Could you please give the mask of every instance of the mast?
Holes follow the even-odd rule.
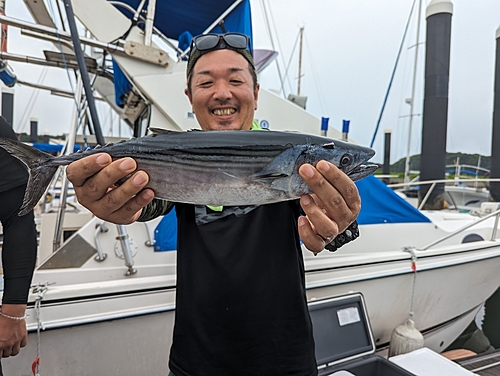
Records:
[[[408,183],[410,180],[410,155],[412,127],[414,114],[413,113],[416,82],[418,59],[419,44],[420,26],[422,4],[422,0],[419,0],[417,22],[417,28],[415,48],[415,54],[412,85],[412,91],[410,101],[410,112],[409,125],[407,147],[407,152],[405,164],[405,168],[404,183]]]
[[[297,96],[300,96],[301,86],[302,66],[302,53],[303,41],[303,37],[304,27],[301,27],[299,33],[300,33],[299,50],[299,55],[298,74],[298,81]]]

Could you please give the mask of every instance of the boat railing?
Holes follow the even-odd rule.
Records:
[[[489,179],[481,178],[473,178],[469,179],[445,179],[426,181],[418,181],[403,183],[392,184],[386,185],[390,188],[395,190],[401,188],[407,188],[415,186],[427,185],[431,185],[430,189],[429,189],[419,205],[418,208],[420,210],[423,208],[435,187],[438,184],[458,185],[461,183],[485,183],[485,185],[491,182],[500,182],[500,178],[487,178]]]
[[[477,220],[472,223],[468,224],[433,242],[423,247],[418,248],[418,250],[423,251],[427,250],[432,247],[438,244],[463,232],[468,229],[477,225],[495,216],[495,219],[490,240],[495,241],[497,233],[498,224],[499,222],[500,210],[497,210]]]

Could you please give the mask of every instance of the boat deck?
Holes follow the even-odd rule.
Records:
[[[483,376],[500,376],[500,348],[492,352],[458,360],[456,362],[468,370],[478,375]]]

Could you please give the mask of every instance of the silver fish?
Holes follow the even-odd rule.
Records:
[[[31,210],[41,198],[58,168],[89,155],[102,152],[109,153],[113,159],[132,157],[137,161],[138,169],[147,172],[151,179],[147,186],[155,192],[155,197],[172,201],[203,205],[219,205],[230,206],[259,205],[294,199],[312,191],[298,174],[298,169],[304,162],[314,165],[321,160],[327,160],[337,166],[354,181],[367,176],[377,170],[377,165],[364,165],[376,153],[369,148],[328,138],[292,132],[262,131],[204,131],[194,130],[185,132],[167,132],[163,134],[155,134],[67,155],[56,157],[16,141],[0,138],[0,146],[27,165],[30,171],[30,178],[19,215],[23,215]]]

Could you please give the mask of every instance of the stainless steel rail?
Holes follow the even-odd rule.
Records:
[[[500,214],[500,210],[498,210],[470,224],[464,226],[441,238],[423,247],[417,249],[421,251],[427,250],[432,247],[458,234],[487,220],[492,217],[496,217],[494,225],[492,229],[492,234],[490,240],[494,241],[496,238],[497,229],[499,216]]]

